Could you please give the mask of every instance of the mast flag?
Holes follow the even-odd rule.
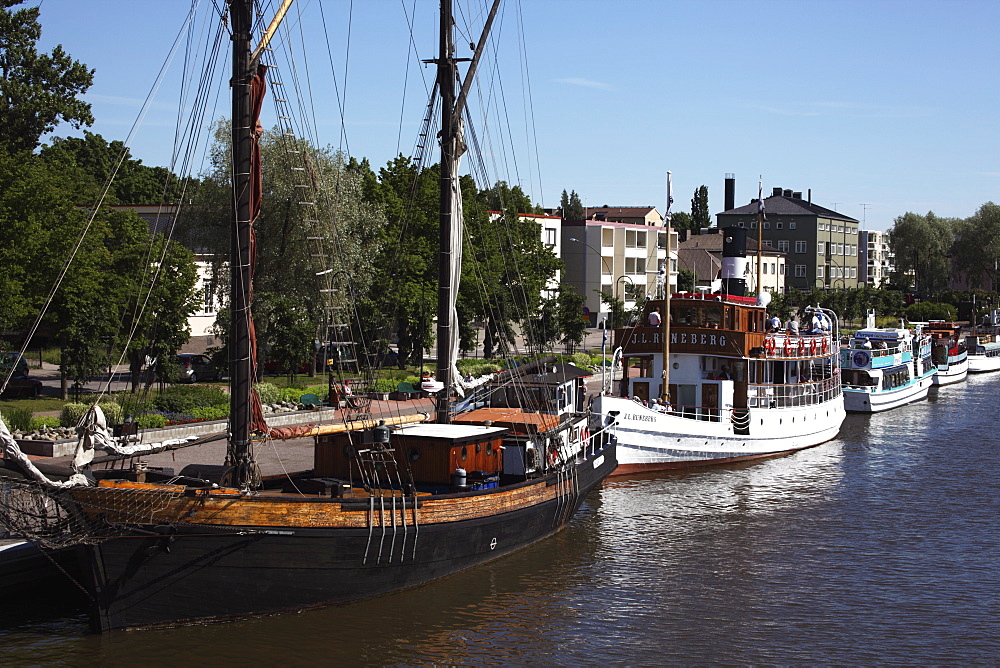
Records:
[[[765,204],[762,195],[762,176],[759,177],[758,202],[758,214],[761,221],[766,220]]]
[[[664,226],[669,230],[672,220],[671,208],[673,203],[671,172],[667,171],[667,202],[666,211],[664,215]]]

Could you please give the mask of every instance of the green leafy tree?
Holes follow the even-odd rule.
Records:
[[[11,152],[30,151],[37,147],[41,136],[53,130],[60,121],[70,123],[76,128],[93,123],[90,105],[77,97],[89,89],[93,79],[93,71],[64,52],[60,44],[49,53],[39,53],[36,46],[42,32],[38,19],[40,11],[38,6],[14,10],[21,0],[0,0],[0,115],[3,119],[0,129],[0,146]]]
[[[549,297],[541,300],[536,317],[532,319],[524,331],[526,343],[530,351],[539,353],[551,350],[553,343],[559,335],[560,331],[559,324],[559,305],[557,297]]]
[[[693,292],[695,284],[695,275],[693,271],[686,269],[680,269],[678,272],[677,288],[679,292]]]
[[[691,215],[686,212],[681,211],[672,213],[671,220],[671,226],[676,230],[694,230],[699,228],[695,227]]]
[[[49,144],[41,147],[40,156],[65,175],[67,184],[80,204],[89,204],[97,199],[103,190],[107,181],[114,175],[106,200],[107,204],[140,204],[176,203],[180,202],[182,183],[168,169],[161,167],[149,167],[142,164],[141,160],[133,159],[124,143],[116,140],[108,143],[101,135],[85,131],[82,138],[66,138],[54,137]]]
[[[558,328],[562,334],[561,342],[566,345],[570,352],[583,343],[586,331],[586,322],[583,317],[583,307],[586,300],[571,285],[563,283],[560,287],[558,298]]]
[[[387,234],[381,205],[366,198],[374,177],[365,163],[359,163],[330,148],[316,148],[303,140],[288,138],[277,128],[265,132],[261,139],[263,173],[262,210],[255,225],[257,255],[255,275],[255,313],[288,311],[287,304],[269,304],[270,299],[290,299],[296,314],[307,313],[312,329],[310,341],[315,338],[365,343],[374,339],[363,336],[357,327],[359,313],[374,313],[357,302],[379,275],[375,270],[379,249]],[[194,212],[183,231],[185,238],[214,252],[213,271],[222,306],[226,305],[230,277],[224,264],[229,255],[230,187],[229,123],[219,123],[211,150],[212,168],[196,191]],[[275,338],[266,328],[278,325],[274,319],[257,324],[258,342]]]
[[[895,255],[896,269],[891,281],[898,286],[908,282],[907,273],[912,271],[914,291],[922,295],[929,295],[948,286],[950,271],[951,251],[956,225],[953,219],[941,218],[930,212],[923,216],[909,212],[895,219],[889,238],[890,247]]]
[[[707,186],[703,185],[695,190],[694,195],[691,201],[691,229],[699,229],[711,226],[711,214],[709,209],[708,192]]]
[[[978,209],[975,214],[957,225],[957,232],[953,247],[955,263],[965,274],[971,287],[984,288],[985,278],[995,290],[1000,277],[1000,206],[991,202],[987,202]]]
[[[585,209],[578,194],[574,190],[569,193],[564,189],[562,192],[560,200],[560,208],[562,212],[562,218],[569,220],[583,220],[586,216]]]
[[[608,307],[609,317],[610,321],[606,323],[606,326],[612,329],[618,329],[624,327],[627,321],[628,313],[623,301],[612,294],[602,291],[596,290],[600,294],[602,300]]]

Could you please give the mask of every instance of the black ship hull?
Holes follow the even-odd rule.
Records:
[[[581,463],[570,474],[554,475],[527,484],[562,485],[566,491],[549,502],[511,512],[418,527],[396,525],[366,529],[339,529],[173,525],[140,527],[128,535],[105,539],[89,549],[90,586],[94,601],[90,618],[95,632],[245,617],[343,603],[416,586],[503,556],[554,534],[567,523],[588,493],[613,471],[617,464],[613,443]]]

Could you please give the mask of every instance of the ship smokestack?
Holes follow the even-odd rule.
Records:
[[[738,227],[729,227],[722,230],[723,238],[722,269],[722,292],[734,296],[745,296],[746,290],[746,283],[745,274],[747,265],[746,252],[746,229]]]
[[[729,211],[735,208],[735,174],[731,173],[727,173],[725,176],[725,205],[724,210]]]

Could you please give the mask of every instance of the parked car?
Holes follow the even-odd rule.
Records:
[[[201,381],[217,381],[220,377],[219,371],[214,366],[208,356],[200,354],[177,354],[177,360],[181,373],[179,382],[194,383]]]
[[[40,395],[42,387],[42,381],[29,377],[29,368],[26,360],[19,352],[0,352],[0,386],[6,379],[8,374],[13,370],[11,378],[3,392],[4,397],[23,397],[32,398]]]

